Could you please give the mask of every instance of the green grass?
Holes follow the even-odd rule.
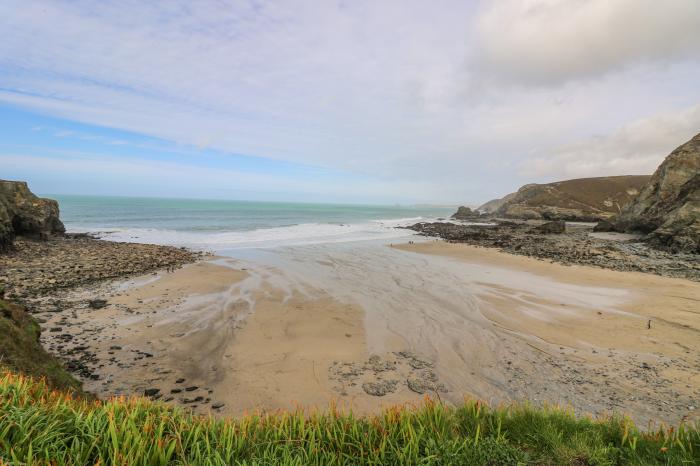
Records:
[[[20,306],[0,299],[0,369],[9,369],[36,377],[44,377],[52,387],[73,391],[82,394],[82,384],[63,368],[60,362],[44,350],[40,342],[40,327],[37,321],[33,318]]]
[[[43,381],[7,372],[0,376],[0,464],[48,464],[157,465],[172,464],[205,465],[233,464],[262,465],[406,464],[415,465],[603,465],[700,464],[700,430],[698,425],[641,433],[628,420],[621,418],[594,420],[576,417],[572,412],[554,408],[538,409],[522,405],[491,409],[481,403],[468,401],[458,408],[427,400],[418,407],[395,407],[375,417],[357,417],[331,408],[323,413],[281,412],[222,420],[188,414],[184,411],[142,398],[119,399],[103,402],[75,399],[64,392],[52,389]]]

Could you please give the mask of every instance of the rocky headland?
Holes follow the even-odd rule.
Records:
[[[665,159],[641,191],[622,211],[619,215],[598,225],[597,231],[639,232],[646,235],[646,242],[669,250],[700,254],[700,133],[689,141],[676,149]]]
[[[81,392],[81,383],[71,376],[64,366],[64,362],[76,360],[76,352],[87,358],[86,347],[65,355],[58,351],[58,359],[43,349],[40,340],[45,319],[37,316],[42,312],[57,313],[67,312],[62,296],[68,291],[100,284],[119,278],[137,276],[163,269],[174,269],[201,259],[206,254],[181,248],[154,245],[102,241],[85,234],[65,234],[65,228],[59,218],[59,210],[57,201],[36,197],[24,182],[0,181],[0,367],[6,367],[40,377],[45,377],[52,386]],[[93,297],[84,303],[87,308],[96,308],[106,305],[104,300]],[[67,368],[73,373],[88,376],[81,365],[69,364]]]
[[[463,206],[451,217],[467,223],[418,223],[408,228],[427,236],[439,237],[449,241],[496,248],[509,253],[539,258],[566,264],[590,265],[622,271],[636,271],[700,281],[700,133],[668,155],[652,176],[624,176],[578,179],[546,184],[529,184],[503,198],[490,201],[474,210]]]
[[[488,202],[475,209],[478,213],[505,218],[520,219],[555,220],[593,222],[610,218],[621,212],[623,207],[638,195],[649,180],[649,176],[613,176],[605,177],[576,179],[544,184],[528,184],[501,199],[496,199]]]
[[[11,248],[16,236],[22,236],[40,239],[46,239],[55,234],[62,234],[66,231],[59,217],[59,209],[58,204],[55,200],[39,198],[30,191],[26,182],[0,180],[0,252],[6,251]]]

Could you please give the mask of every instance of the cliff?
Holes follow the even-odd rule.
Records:
[[[515,193],[510,194],[499,200],[492,200],[481,206],[476,210],[508,218],[584,221],[596,221],[610,218],[617,214],[636,196],[649,180],[650,176],[643,175],[639,176],[620,176],[576,179],[546,184],[529,184],[522,187]]]
[[[636,199],[624,208],[620,215],[611,221],[613,230],[621,231],[636,231],[648,234],[647,238],[650,242],[676,251],[700,253],[700,133],[689,141],[672,151],[658,168]]]
[[[59,218],[59,210],[58,203],[54,200],[38,198],[29,189],[26,182],[0,180],[0,252],[5,251],[11,247],[15,237],[20,235],[33,238],[44,239],[53,234],[61,234],[65,232],[65,228]]]

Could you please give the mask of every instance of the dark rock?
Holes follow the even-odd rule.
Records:
[[[534,228],[534,230],[540,233],[549,234],[561,234],[566,232],[566,221],[561,220],[554,221],[548,222]]]
[[[185,387],[185,391],[189,392],[194,391],[198,389],[198,386],[191,386],[186,388]]]
[[[94,299],[89,301],[88,302],[88,306],[92,309],[100,309],[106,307],[108,303],[107,300],[101,299]]]
[[[594,232],[610,232],[615,231],[615,227],[614,227],[613,223],[607,220],[601,220],[593,229]]]
[[[54,200],[38,198],[29,189],[26,182],[0,180],[0,252],[5,251],[12,247],[13,242],[16,236],[22,236],[44,240],[55,234],[61,234],[65,233],[65,228],[59,219],[59,210],[58,203]]]
[[[175,382],[175,383],[179,383],[177,384],[185,382],[186,379],[184,378],[178,378]]]
[[[636,231],[648,234],[647,239],[651,244],[668,248],[673,251],[700,254],[700,134],[698,134],[669,154],[635,200],[627,206],[613,222],[617,231]]]
[[[161,389],[153,388],[149,388],[144,390],[144,395],[147,397],[153,397],[159,394],[160,390]]]
[[[465,220],[474,218],[479,216],[479,213],[474,211],[468,207],[464,206],[460,206],[457,211],[457,212],[452,215],[451,218],[459,220]]]
[[[225,405],[225,403],[221,402],[215,402],[212,406],[213,409],[219,409],[224,407]]]
[[[177,394],[177,393],[181,393],[182,391],[182,389],[178,388],[174,388],[176,389],[171,389],[170,393]]]
[[[504,252],[568,264],[591,265],[619,271],[635,271],[700,281],[700,257],[696,254],[681,254],[668,250],[654,249],[643,244],[612,239],[590,237],[589,232],[593,229],[584,225],[569,225],[567,232],[560,234],[544,234],[533,229],[531,225],[525,222],[506,225],[467,225],[439,222],[427,223],[423,222],[407,227],[425,236],[442,238],[446,241],[464,243],[481,247],[496,248]]]

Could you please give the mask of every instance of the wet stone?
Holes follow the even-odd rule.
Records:
[[[368,394],[374,396],[384,396],[390,393],[395,392],[398,384],[398,380],[381,380],[383,381],[369,382],[363,383],[362,386],[363,390]]]

